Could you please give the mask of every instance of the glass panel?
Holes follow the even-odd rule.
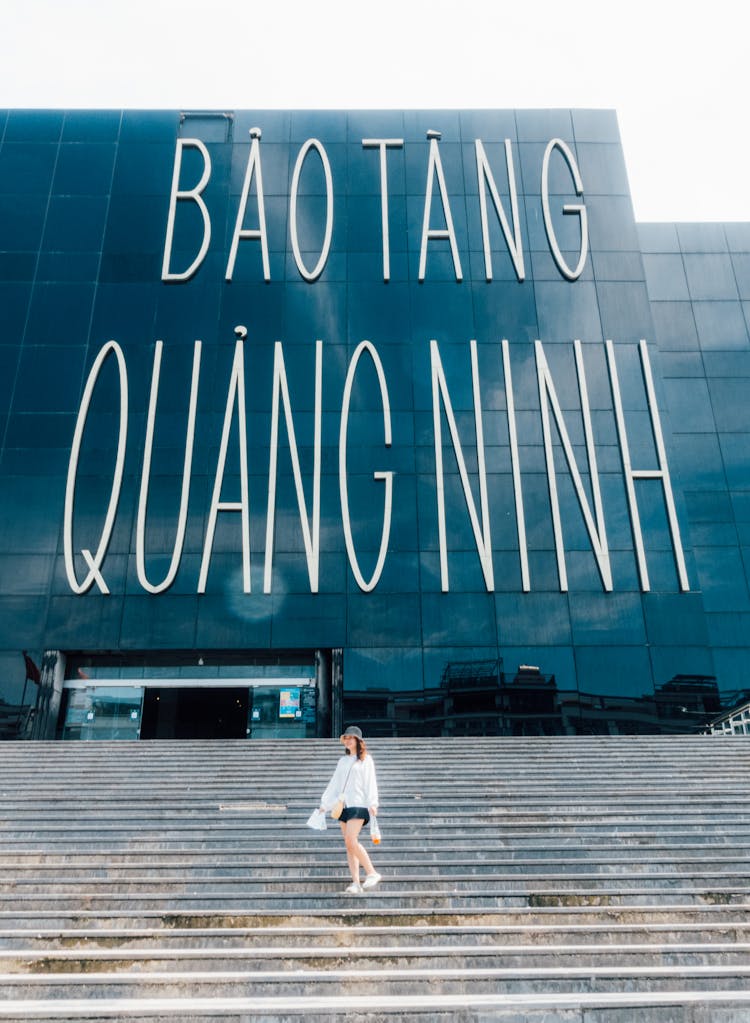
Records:
[[[315,737],[316,713],[316,692],[314,686],[270,686],[252,686],[250,693],[250,703],[248,723],[248,738],[306,738]]]
[[[140,735],[143,689],[127,687],[91,687],[91,688],[67,690],[68,697],[62,738],[86,740],[137,740]]]

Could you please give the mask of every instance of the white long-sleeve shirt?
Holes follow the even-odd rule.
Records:
[[[358,760],[352,755],[343,755],[339,760],[333,775],[321,798],[320,804],[323,809],[330,810],[342,795],[347,807],[378,807],[378,792],[375,768],[372,757],[367,753],[364,760]]]

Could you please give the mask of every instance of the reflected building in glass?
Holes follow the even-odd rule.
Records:
[[[1,111],[0,120],[0,735],[9,739],[330,737],[354,721],[370,735],[530,735],[700,732],[750,700],[750,336],[750,224],[636,224],[615,113],[586,110],[342,112],[222,111]]]

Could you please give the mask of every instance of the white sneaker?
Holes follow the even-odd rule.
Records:
[[[358,882],[354,882],[345,889],[345,894],[361,894],[363,890],[363,886]]]
[[[374,872],[366,876],[362,885],[363,890],[368,890],[374,888],[381,880],[381,874]]]

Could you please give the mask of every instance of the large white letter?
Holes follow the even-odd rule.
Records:
[[[382,227],[383,261],[383,281],[389,281],[390,275],[389,230],[388,204],[387,165],[386,151],[388,147],[394,148],[403,147],[403,139],[362,139],[363,148],[379,148],[380,154],[381,209]]]
[[[663,489],[674,553],[681,589],[684,593],[690,589],[668,466],[665,446],[646,341],[642,339],[639,345],[642,372],[646,389],[653,436],[659,465],[658,469],[633,469],[630,454],[613,343],[610,339],[605,342],[622,460],[633,534],[643,592],[651,590],[634,483],[634,479],[652,479],[661,481]]]
[[[275,342],[269,474],[264,581],[264,593],[271,592],[274,534],[278,443],[279,395],[282,398],[297,498],[307,559],[311,592],[319,592],[320,506],[321,445],[322,427],[322,341],[318,340],[316,345],[314,452],[312,530],[308,518],[286,374],[281,342]]]
[[[544,154],[542,170],[542,202],[545,227],[552,254],[561,273],[569,280],[576,280],[582,272],[587,258],[588,244],[587,210],[584,204],[565,204],[562,208],[563,214],[574,214],[579,216],[580,220],[581,239],[579,260],[575,269],[571,270],[561,253],[552,222],[549,201],[549,164],[551,153],[555,148],[559,149],[566,161],[573,177],[576,194],[580,196],[584,193],[579,171],[574,156],[565,142],[560,139],[553,139],[548,144]]]
[[[144,589],[152,593],[161,593],[171,586],[177,574],[182,553],[186,528],[195,428],[201,353],[201,341],[195,340],[191,388],[186,436],[181,495],[176,536],[169,570],[161,583],[153,584],[147,578],[145,560],[145,540],[147,508],[156,411],[163,343],[160,339],[156,344],[149,404],[137,520],[136,541],[136,559],[138,579]]]
[[[84,594],[95,581],[101,592],[107,594],[109,590],[101,573],[101,567],[104,560],[114,525],[122,482],[127,439],[128,395],[127,371],[123,353],[119,345],[113,339],[102,347],[89,374],[78,414],[71,451],[66,487],[64,518],[64,554],[67,577],[71,589],[78,594]],[[103,364],[110,352],[114,353],[118,366],[120,389],[120,412],[117,456],[109,504],[98,548],[94,556],[89,549],[82,549],[81,553],[89,567],[89,573],[80,584],[77,579],[73,554],[73,514],[77,469],[82,439],[93,391]]]
[[[445,502],[440,401],[442,397],[466,502],[488,593],[494,591],[494,581],[483,433],[476,341],[470,341],[477,456],[482,522],[480,527],[453,411],[436,340],[432,339],[431,344],[432,391],[436,466],[436,479],[441,570],[441,586],[444,593],[449,590],[446,535]]]
[[[568,589],[560,511],[556,479],[548,405],[552,405],[557,427],[597,562],[605,591],[611,591],[613,587],[608,548],[599,483],[598,472],[584,366],[580,340],[574,342],[582,414],[596,518],[594,522],[563,417],[541,341],[535,341],[539,391],[547,471],[561,591]]]
[[[525,278],[525,272],[513,159],[510,139],[505,139],[505,146],[513,225],[513,237],[490,169],[488,160],[481,139],[475,139],[475,145],[485,263],[486,281],[492,281],[492,267],[485,184],[489,186],[491,196],[515,269],[518,280],[522,282]]]
[[[423,281],[425,277],[427,250],[428,239],[449,239],[456,278],[459,283],[462,279],[462,272],[453,223],[438,144],[439,133],[427,132],[430,139],[430,150],[425,198],[418,281]],[[434,176],[436,170],[446,228],[442,229],[429,229]]]
[[[175,281],[189,279],[201,264],[208,249],[211,235],[210,215],[201,195],[210,177],[211,171],[211,161],[207,148],[200,139],[178,139],[174,166],[162,269],[162,281]],[[204,230],[202,243],[198,254],[188,269],[181,273],[171,273],[169,269],[173,238],[177,200],[192,200],[199,206],[203,220]],[[203,173],[197,185],[187,190],[179,190],[179,184],[183,147],[195,147],[201,152],[204,163]]]
[[[504,373],[506,402],[507,406],[511,460],[513,478],[518,542],[521,567],[522,589],[527,593],[530,589],[530,578],[521,477],[518,439],[514,397],[509,351],[509,344],[507,339],[502,339],[502,354]]]
[[[373,473],[374,480],[383,480],[385,487],[383,524],[379,551],[375,569],[369,581],[364,579],[357,558],[352,535],[348,497],[347,466],[347,440],[349,409],[354,378],[360,358],[365,351],[370,355],[377,372],[383,408],[384,430],[384,445],[389,448],[392,442],[389,398],[384,370],[375,347],[368,340],[363,340],[356,349],[349,366],[343,396],[339,443],[339,475],[342,516],[347,553],[354,576],[360,589],[366,592],[373,591],[383,571],[387,551],[392,515],[392,494],[394,473],[390,471],[377,471]]]
[[[317,139],[308,139],[302,147],[295,164],[291,186],[290,203],[290,232],[295,261],[299,271],[304,279],[311,282],[316,280],[324,269],[328,256],[331,242],[333,221],[333,189],[330,165],[324,147]],[[305,265],[300,252],[297,227],[297,198],[300,174],[306,156],[311,148],[315,148],[321,160],[325,176],[326,188],[326,223],[324,241],[319,259],[313,270],[309,271]]]
[[[260,129],[251,129],[252,141],[235,226],[225,277],[226,281],[231,281],[240,239],[260,239],[261,245],[264,276],[265,281],[270,280],[270,270],[264,204],[264,197],[259,145]],[[255,229],[242,229],[250,187],[255,172],[257,183],[257,199],[259,227]]]
[[[243,574],[244,592],[251,593],[248,477],[243,337],[236,342],[232,371],[227,398],[220,450],[199,578],[198,593],[204,593],[210,560],[218,512],[222,511],[241,512],[243,556]],[[240,462],[240,478],[241,498],[239,502],[224,502],[220,501],[233,409],[236,401],[237,407],[237,421]]]

